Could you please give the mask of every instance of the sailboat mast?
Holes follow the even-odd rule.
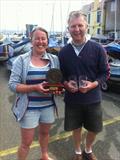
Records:
[[[64,40],[63,27],[63,23],[62,10],[62,0],[60,2],[60,12],[61,24],[61,34],[62,46],[64,46]]]
[[[52,33],[53,32],[54,34],[54,13],[55,7],[55,3],[53,3],[52,8],[52,18],[51,22],[50,33]]]
[[[117,40],[117,0],[115,0],[115,24],[114,28],[115,38],[114,40]]]

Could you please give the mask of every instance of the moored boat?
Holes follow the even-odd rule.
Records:
[[[1,44],[0,47],[0,61],[4,61],[8,59],[10,55],[11,56],[12,56],[14,51],[14,50],[10,45],[6,44]]]

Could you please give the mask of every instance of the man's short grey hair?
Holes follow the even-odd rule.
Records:
[[[86,22],[87,22],[87,15],[85,15],[82,11],[78,10],[79,11],[74,11],[70,12],[68,19],[68,25],[70,21],[70,20],[74,18],[83,17]]]

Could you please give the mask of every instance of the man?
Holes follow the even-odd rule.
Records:
[[[86,38],[87,28],[87,23],[86,16],[78,11],[74,11],[70,13],[68,20],[68,29],[70,34],[72,38],[71,42],[64,47],[62,49],[59,54],[60,66],[63,74],[64,80],[64,85],[66,90],[64,99],[65,103],[65,131],[73,131],[73,138],[75,150],[75,154],[72,160],[97,160],[92,150],[92,146],[98,132],[102,131],[102,119],[101,98],[102,100],[101,93],[101,89],[100,87],[102,83],[108,79],[109,75],[109,69],[106,55],[104,50],[101,45]],[[82,127],[84,127],[87,131],[86,141],[85,144],[85,148],[83,152],[81,150],[81,137]],[[85,82],[84,86],[80,86],[79,77],[83,76],[87,78]]]

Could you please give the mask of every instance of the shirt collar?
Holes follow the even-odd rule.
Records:
[[[40,57],[41,59],[50,60],[50,57],[49,57],[47,52],[45,51],[43,55]],[[31,53],[32,55],[32,52]]]
[[[85,45],[88,41],[89,40],[91,39],[86,35],[85,36],[85,43],[84,41]],[[71,37],[70,39],[70,42],[69,42],[73,47],[73,42]]]

